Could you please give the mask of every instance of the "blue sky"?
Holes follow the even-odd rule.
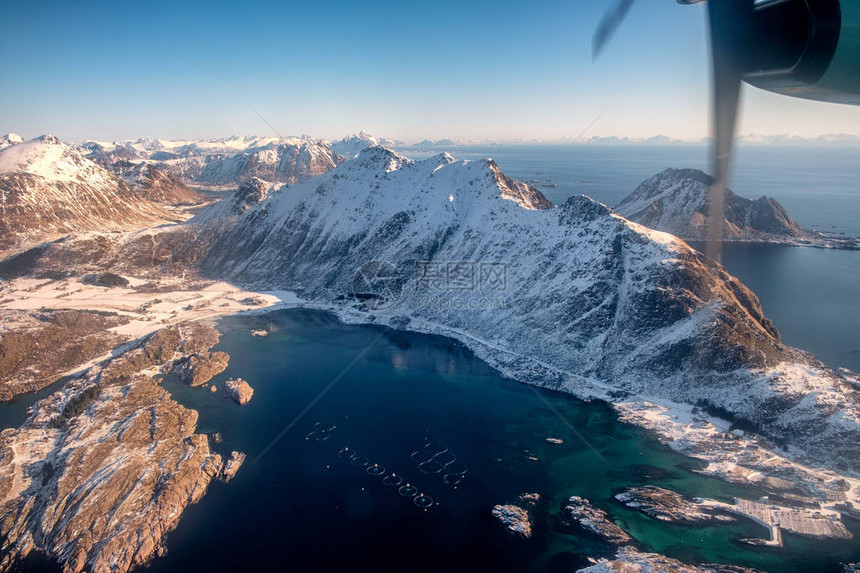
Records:
[[[272,133],[255,110],[282,134],[306,134],[333,138],[364,129],[383,136],[411,141],[427,138],[550,138],[573,137],[608,107],[587,135],[646,137],[657,134],[693,139],[707,135],[709,116],[708,57],[703,6],[680,7],[672,0],[639,0],[610,46],[595,64],[591,59],[591,36],[609,2],[580,0],[554,1],[310,1],[300,2],[15,2],[4,7],[4,30],[0,38],[0,129],[32,137],[49,131],[65,139],[190,138]],[[741,133],[816,135],[835,132],[860,133],[860,108],[801,101],[746,88]]]

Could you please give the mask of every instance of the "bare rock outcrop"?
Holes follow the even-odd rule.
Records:
[[[254,391],[252,387],[247,382],[241,378],[227,380],[224,384],[227,395],[236,402],[241,405],[247,404],[252,398]]]
[[[757,573],[755,569],[718,564],[689,565],[677,560],[659,554],[642,552],[628,546],[621,548],[616,556],[612,559],[601,559],[589,567],[579,569],[577,573],[613,573],[624,572],[685,573]]]
[[[179,327],[156,332],[130,351],[92,369],[37,403],[31,416],[19,427],[0,432],[0,534],[2,540],[0,569],[14,569],[18,560],[36,549],[58,561],[66,572],[124,572],[164,552],[164,535],[176,526],[185,507],[199,500],[213,478],[233,476],[242,458],[234,453],[228,469],[219,454],[212,452],[206,435],[196,433],[197,413],[175,402],[153,377],[141,372],[151,367],[164,369],[182,344]]]
[[[229,459],[225,462],[220,475],[220,478],[226,482],[233,479],[246,458],[246,454],[242,452],[232,451]]]
[[[690,501],[680,494],[676,492],[654,486],[634,487],[616,495],[615,499],[630,508],[635,509],[657,520],[676,523],[701,523],[713,521],[721,521],[726,522],[735,521],[732,517],[715,512],[710,508]]]
[[[182,326],[182,333],[183,343],[181,349],[183,356],[174,361],[173,366],[174,371],[180,380],[193,387],[199,387],[209,382],[212,378],[225,370],[229,362],[229,355],[224,352],[210,352],[209,349],[217,343],[220,337],[217,331],[211,326],[203,323],[193,322]]]
[[[530,519],[529,515],[527,510],[516,505],[507,504],[509,505],[496,505],[492,510],[492,515],[501,522],[513,533],[524,538],[530,538],[532,533]]]
[[[633,538],[611,521],[607,513],[591,504],[589,500],[576,496],[571,496],[564,508],[564,514],[574,520],[584,529],[610,543],[621,545],[631,543]]]

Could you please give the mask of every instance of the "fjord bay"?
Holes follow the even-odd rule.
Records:
[[[326,312],[296,309],[222,320],[224,335],[218,348],[231,353],[230,368],[212,382],[218,387],[227,377],[241,376],[255,387],[254,399],[244,407],[202,389],[192,389],[169,377],[163,382],[177,400],[200,411],[199,431],[223,434],[222,451],[247,451],[248,461],[228,487],[217,484],[205,498],[187,510],[178,529],[167,536],[168,554],[150,565],[152,571],[228,571],[276,562],[310,572],[352,567],[422,571],[491,569],[501,571],[568,571],[587,564],[585,556],[609,555],[611,547],[564,523],[558,511],[570,495],[584,496],[605,510],[645,548],[690,562],[732,563],[774,571],[837,570],[839,562],[860,558],[860,548],[853,542],[820,542],[787,535],[784,549],[753,548],[738,540],[765,534],[761,526],[744,520],[726,525],[684,526],[659,522],[612,501],[613,494],[630,486],[656,484],[686,494],[730,501],[733,496],[755,498],[764,492],[696,474],[699,463],[671,451],[642,429],[619,422],[609,406],[542,389],[538,397],[530,387],[503,378],[457,342],[444,338],[367,326],[346,325]],[[418,470],[412,457],[428,440],[444,444],[468,470],[456,488]],[[521,493],[539,493],[540,501],[531,511],[534,526],[532,539],[517,539],[489,515],[493,505],[513,502]],[[337,456],[346,447],[399,475],[433,498],[434,505],[424,511],[373,475]],[[320,421],[336,426],[324,442],[305,438]],[[271,333],[265,338],[252,338],[249,330],[264,328]],[[563,445],[546,443],[547,437],[563,438]],[[334,385],[314,402],[334,379]]]

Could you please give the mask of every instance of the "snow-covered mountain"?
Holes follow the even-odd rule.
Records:
[[[4,149],[10,146],[18,143],[22,143],[24,140],[20,135],[13,133],[9,133],[0,137],[0,150]]]
[[[756,296],[718,265],[710,262],[677,238],[628,221],[588,197],[573,197],[559,207],[550,207],[537,190],[524,186],[513,188],[492,161],[456,161],[446,153],[417,163],[383,148],[371,148],[328,173],[289,188],[272,191],[238,210],[223,202],[205,210],[188,223],[200,226],[211,243],[203,261],[204,272],[261,289],[289,289],[313,302],[363,308],[355,299],[357,279],[371,271],[373,284],[386,286],[394,274],[402,282],[358,297],[371,307],[366,320],[455,336],[481,356],[519,380],[619,401],[634,394],[716,407],[756,426],[765,435],[794,446],[811,460],[860,472],[858,391],[811,357],[781,344],[776,329],[762,313]]]
[[[342,157],[333,151],[327,143],[321,140],[301,139],[302,140],[273,142],[259,147],[252,147],[242,152],[234,154],[208,154],[168,160],[158,163],[161,168],[186,180],[201,184],[214,185],[236,185],[252,177],[256,177],[271,182],[292,184],[328,171],[343,161]]]
[[[671,233],[686,240],[706,240],[709,208],[708,190],[713,181],[712,177],[697,169],[667,169],[640,184],[633,193],[622,200],[614,209],[626,218],[654,229]],[[809,236],[776,200],[765,196],[753,200],[741,197],[727,188],[725,198],[724,241],[780,241],[803,238]]]
[[[122,161],[117,161],[111,165],[111,170],[118,175],[140,196],[159,204],[173,206],[183,206],[200,204],[209,201],[207,197],[191,189],[176,176],[165,172],[152,164],[139,162]]]
[[[350,135],[338,141],[332,141],[331,146],[334,151],[345,158],[351,159],[358,155],[361,151],[368,147],[379,146],[383,146],[391,148],[395,146],[395,141],[382,138],[378,138],[363,130],[356,135]]]
[[[302,138],[291,138],[248,136],[232,136],[224,138],[189,140],[175,140],[143,138],[116,142],[86,141],[78,146],[84,155],[94,160],[103,157],[109,162],[122,159],[131,160],[136,158],[157,161],[214,154],[232,155],[275,143],[300,141]]]
[[[85,156],[102,165],[111,168],[119,161],[155,164],[160,170],[182,179],[186,182],[209,186],[237,186],[253,176],[271,182],[291,184],[328,171],[344,160],[325,140],[306,137],[281,137],[233,136],[228,138],[189,141],[183,140],[142,139],[131,141],[109,143],[93,141],[82,143],[78,147]]]
[[[11,145],[0,151],[0,249],[10,248],[20,239],[90,230],[129,230],[147,227],[174,218],[158,206],[139,196],[119,177],[82,156],[78,151],[62,143],[54,136],[46,135],[29,141]]]

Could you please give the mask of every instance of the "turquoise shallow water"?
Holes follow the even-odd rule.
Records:
[[[583,555],[604,555],[610,548],[562,522],[557,512],[570,495],[584,496],[606,510],[646,548],[688,561],[734,563],[775,571],[836,571],[841,560],[860,560],[860,543],[813,542],[787,535],[784,550],[755,548],[738,543],[739,538],[764,535],[764,529],[745,520],[727,525],[688,527],[658,522],[612,502],[614,492],[633,485],[656,484],[690,495],[730,500],[733,495],[755,497],[765,493],[692,473],[698,463],[671,451],[641,429],[620,423],[604,404],[583,402],[563,394],[539,390],[551,409],[529,387],[506,380],[456,342],[437,337],[383,330],[379,327],[342,325],[333,315],[317,311],[292,310],[226,320],[220,349],[231,353],[230,368],[214,382],[219,385],[226,377],[243,376],[255,389],[254,399],[244,408],[202,389],[192,389],[168,378],[164,383],[177,399],[200,412],[200,431],[223,433],[222,451],[247,451],[248,459],[232,483],[215,483],[202,501],[188,509],[177,530],[168,536],[168,554],[151,565],[153,571],[227,571],[293,567],[303,571],[329,571],[342,567],[419,571],[569,571],[583,563]],[[515,539],[489,515],[492,505],[511,502],[523,492],[540,493],[541,500],[533,511],[534,535],[530,540]],[[410,455],[429,440],[444,444],[468,470],[457,488],[445,484],[438,475],[421,474]],[[427,511],[337,455],[346,446],[407,480],[435,501]],[[336,426],[323,443],[305,440],[314,423],[323,420]],[[252,338],[248,331],[262,326],[273,330],[267,338]],[[297,416],[336,378],[337,382],[296,421]],[[546,437],[561,437],[564,445],[546,444]],[[568,421],[586,441],[567,428]]]

